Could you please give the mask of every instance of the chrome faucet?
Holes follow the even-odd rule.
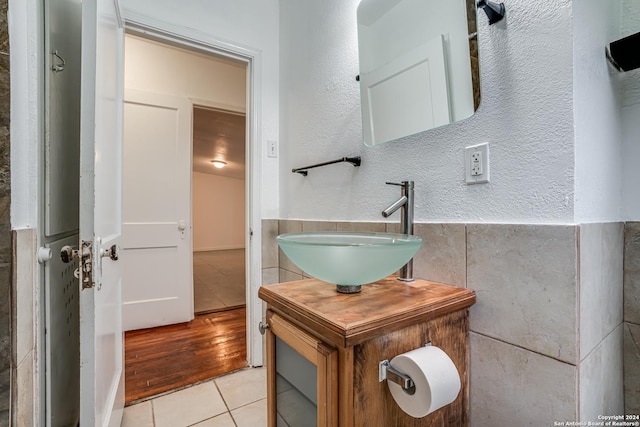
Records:
[[[414,229],[413,225],[414,209],[414,181],[403,181],[400,183],[387,182],[385,184],[401,186],[401,197],[386,209],[382,211],[382,216],[386,218],[393,214],[397,209],[402,208],[401,215],[401,234],[413,234]],[[413,258],[408,263],[401,268],[399,280],[410,282],[414,280],[413,275]]]

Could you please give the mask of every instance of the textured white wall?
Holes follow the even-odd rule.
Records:
[[[278,0],[236,0],[232,1],[224,0],[121,0],[125,18],[132,16],[142,16],[154,21],[163,29],[183,35],[191,35],[194,31],[215,39],[232,43],[236,45],[260,51],[262,60],[261,69],[262,96],[261,103],[261,138],[262,154],[260,164],[262,178],[261,187],[262,218],[278,218],[279,191],[278,178],[278,159],[266,158],[266,142],[270,140],[279,141],[278,129],[279,113],[278,103],[279,65],[278,61],[279,51],[278,41],[279,31]]]
[[[622,106],[622,130],[624,169],[623,180],[623,220],[640,221],[640,179],[638,173],[639,169],[637,159],[640,159],[640,68],[626,73],[621,73],[618,77],[621,86]],[[622,0],[621,17],[621,37],[640,32],[640,0]]]
[[[572,39],[572,2],[567,0],[549,2],[516,0],[509,1],[506,21],[489,27],[484,14],[479,15],[482,98],[480,108],[472,118],[447,127],[430,131],[396,142],[372,148],[362,146],[358,84],[354,79],[358,72],[356,22],[357,0],[334,2],[305,2],[282,0],[280,4],[281,196],[281,218],[382,221],[380,211],[399,196],[398,187],[385,186],[385,181],[416,180],[416,222],[466,222],[554,223],[574,221],[574,158]],[[490,142],[491,183],[471,186],[464,184],[463,147]],[[291,168],[358,154],[362,156],[364,164],[360,168],[339,164],[311,170],[308,177],[290,173]]]
[[[609,65],[604,53],[604,47],[610,42],[618,38],[620,33],[620,1],[581,0],[573,2],[574,20],[574,68],[575,172],[576,185],[575,204],[575,222],[617,221],[621,219],[622,195],[622,149],[620,112],[616,78],[618,73]]]
[[[194,172],[193,177],[193,251],[235,249],[245,247],[245,181],[216,175]]]
[[[572,43],[572,8],[577,2],[566,0],[550,2],[518,0],[509,1],[506,22],[489,27],[483,14],[479,17],[482,99],[479,111],[469,120],[380,147],[364,148],[361,139],[357,58],[357,42],[355,12],[358,1],[326,2],[280,1],[281,13],[278,17],[278,1],[222,1],[121,0],[126,13],[143,14],[188,30],[195,30],[262,50],[262,145],[268,140],[280,140],[280,169],[277,159],[262,157],[262,213],[264,218],[382,220],[378,212],[397,196],[397,188],[384,186],[386,180],[415,179],[417,187],[416,212],[417,221],[533,222],[546,223],[579,221],[613,216],[608,207],[595,207],[599,202],[587,203],[591,186],[585,175],[590,165],[584,146],[576,146],[574,158]],[[38,22],[37,1],[11,1],[9,10],[12,60],[12,140],[29,141],[12,147],[12,223],[14,227],[34,225],[37,219],[37,81]],[[640,81],[637,71],[618,77],[622,86],[623,192],[622,201],[624,219],[640,219],[640,196],[637,190],[637,168],[631,159],[639,157],[637,118]],[[463,147],[487,141],[491,144],[491,184],[466,186],[463,181]],[[354,154],[363,155],[363,166],[335,165],[313,170],[307,178],[292,174],[290,168]],[[622,0],[622,30],[628,32],[638,31],[638,0]],[[615,200],[616,192],[606,195],[611,183],[597,187],[598,197]],[[605,151],[605,158],[610,159],[613,151]],[[606,164],[612,170],[616,161]]]

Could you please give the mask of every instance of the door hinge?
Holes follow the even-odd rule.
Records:
[[[253,231],[251,227],[249,230],[249,239],[252,240],[253,238]]]

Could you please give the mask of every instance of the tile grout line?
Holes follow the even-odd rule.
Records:
[[[237,423],[232,413],[232,410],[227,403],[221,390],[218,384],[217,383],[217,379],[213,380],[215,386],[219,393],[228,411],[227,411],[229,415],[234,423],[235,426],[237,427]],[[266,397],[264,397],[241,405],[233,409],[234,410],[240,409],[256,403],[266,399]],[[239,372],[246,371],[244,370],[240,370],[242,371],[237,371]],[[236,373],[233,373],[229,375],[232,375]]]
[[[470,329],[469,332],[472,332],[477,335],[499,342],[534,354],[574,367],[578,367],[578,364],[562,360],[557,358],[553,356],[548,355],[535,350],[529,349],[520,345],[511,343],[502,339],[494,337],[485,333],[476,331]]]
[[[153,399],[150,400],[151,407],[152,423],[153,427],[156,427],[155,412],[155,407],[153,403]]]
[[[226,401],[222,392],[216,380],[214,378],[213,382],[224,404],[227,409],[227,412],[231,418],[235,426],[237,427],[237,424]]]

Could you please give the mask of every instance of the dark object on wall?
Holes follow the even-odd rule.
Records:
[[[313,168],[337,163],[346,162],[351,163],[355,168],[361,165],[361,156],[356,156],[354,157],[343,157],[339,159],[300,168],[292,169],[292,173],[298,173],[306,177],[308,174],[307,170]]]
[[[483,9],[487,16],[489,20],[489,24],[491,25],[503,19],[505,15],[506,11],[504,3],[498,3],[493,1],[487,0],[479,0],[477,3],[477,7]]]
[[[620,71],[629,71],[640,67],[640,32],[637,33],[610,43],[606,52],[607,57],[612,64]]]

